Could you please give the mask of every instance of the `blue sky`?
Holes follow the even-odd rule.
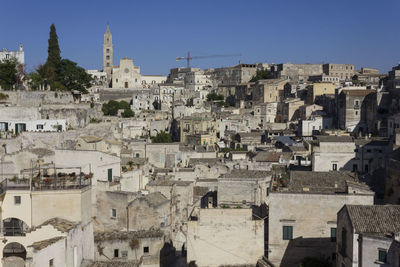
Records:
[[[140,66],[143,74],[167,74],[170,68],[185,66],[185,61],[176,62],[174,58],[186,55],[188,50],[193,55],[232,54],[241,54],[241,57],[218,58],[193,60],[192,65],[200,68],[228,66],[237,64],[240,59],[243,63],[266,62],[319,63],[323,62],[344,63],[354,63],[357,69],[363,66],[378,68],[385,73],[400,61],[400,32],[399,23],[400,0],[339,0],[335,1],[315,0],[281,0],[277,1],[263,0],[223,0],[181,1],[169,0],[123,1],[83,0],[79,1],[43,0],[38,1],[26,0],[2,0],[0,22],[0,48],[17,49],[19,42],[24,45],[26,63],[28,72],[47,59],[47,44],[50,24],[55,23],[62,53],[62,57],[71,59],[86,69],[102,69],[102,44],[107,22],[110,23],[114,46],[114,64],[118,64],[120,57],[132,57],[136,65]]]

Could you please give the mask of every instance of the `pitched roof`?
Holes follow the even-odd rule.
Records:
[[[31,232],[42,227],[42,226],[51,225],[56,229],[64,233],[64,232],[68,232],[80,224],[78,223],[73,222],[60,218],[56,217],[48,220],[41,224],[35,227],[33,227],[27,232]]]
[[[354,142],[354,141],[353,137],[349,136],[319,136],[317,137],[319,142],[341,142],[339,143],[348,142]]]
[[[346,193],[347,191],[347,181],[352,182],[353,186],[359,185],[366,190],[370,189],[364,184],[358,182],[358,180],[353,173],[344,171],[315,172],[313,171],[290,171],[290,180],[286,190],[282,190],[284,191],[296,193],[321,193],[325,194]]]
[[[31,245],[27,247],[32,247],[36,250],[41,250],[59,241],[60,240],[66,238],[62,236],[58,237],[56,237],[40,241],[35,242]]]
[[[138,231],[116,231],[94,232],[94,241],[97,242],[116,240],[120,241],[125,240],[129,240],[139,238],[159,238],[163,237],[164,233],[160,230],[142,230]]]
[[[345,207],[347,210],[350,219],[356,233],[380,233],[384,234],[395,233],[400,233],[400,205],[346,205]]]
[[[91,263],[88,267],[135,267],[139,266],[139,261],[135,261],[136,260],[132,261],[96,261]]]
[[[230,172],[230,173],[223,174],[219,177],[222,178],[265,178],[271,176],[271,172],[267,171],[253,170],[239,170],[235,169]]]

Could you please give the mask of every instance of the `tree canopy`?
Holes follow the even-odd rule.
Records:
[[[67,59],[62,59],[55,26],[53,23],[50,27],[50,34],[48,42],[48,55],[46,63],[38,67],[35,72],[29,73],[29,84],[32,89],[36,90],[43,86],[50,86],[50,90],[66,90],[70,91],[75,90],[83,93],[87,93],[87,89],[91,86],[92,77],[82,68],[77,65],[77,63]]]
[[[22,85],[23,81],[24,75],[23,65],[19,64],[16,58],[12,58],[10,59],[6,59],[2,61],[0,61],[0,86],[5,90],[11,90],[15,88],[15,86],[17,86]]]
[[[257,70],[255,75],[251,78],[250,82],[255,82],[259,80],[266,79],[271,79],[272,77],[270,71],[266,69],[262,69],[264,70]]]
[[[170,134],[163,131],[161,131],[155,136],[151,137],[152,143],[171,143],[173,142],[172,137]]]
[[[134,117],[134,112],[132,111],[128,102],[122,100],[122,101],[111,100],[107,103],[104,103],[102,106],[102,111],[104,114],[105,115],[115,116],[118,114],[118,110],[125,110],[121,114],[122,117],[126,118],[130,117]]]
[[[222,101],[224,100],[224,96],[220,94],[217,94],[213,92],[214,93],[209,93],[207,96],[207,100],[210,101]]]

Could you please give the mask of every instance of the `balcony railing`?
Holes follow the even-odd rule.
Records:
[[[34,191],[51,190],[62,190],[81,189],[91,185],[91,178],[79,177],[40,177],[42,178],[36,177],[32,179],[4,179],[0,184],[0,195],[7,190],[30,190]]]

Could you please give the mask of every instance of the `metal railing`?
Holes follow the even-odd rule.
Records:
[[[91,178],[79,177],[73,178],[75,177],[64,178],[56,177],[58,178],[50,177],[46,177],[38,178],[36,177],[32,179],[4,179],[0,184],[0,195],[7,190],[30,190],[34,191],[51,190],[62,190],[81,189],[91,185]]]

